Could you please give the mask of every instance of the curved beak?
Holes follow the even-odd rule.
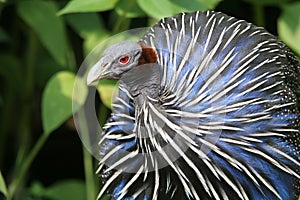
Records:
[[[106,69],[107,63],[104,63],[102,59],[100,59],[90,70],[87,77],[87,85],[91,85],[94,82],[103,78],[105,78],[106,73]]]

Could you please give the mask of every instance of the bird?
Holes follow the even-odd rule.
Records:
[[[87,84],[91,85],[101,79],[112,79],[118,81],[118,91],[112,104],[112,112],[102,131],[99,146],[100,161],[98,170],[102,183],[98,198],[107,195],[112,200],[213,200],[287,200],[298,199],[300,192],[300,65],[299,58],[279,39],[263,28],[218,11],[199,11],[190,13],[182,13],[162,19],[153,26],[137,41],[123,41],[107,47],[100,58],[87,74]]]

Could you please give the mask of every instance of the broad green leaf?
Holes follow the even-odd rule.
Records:
[[[187,1],[177,0],[172,0],[171,2],[176,5],[180,7],[183,10],[181,11],[192,12],[200,10],[198,11],[203,11],[208,9],[212,9],[216,7],[216,5],[222,0],[191,0]]]
[[[278,21],[278,32],[280,39],[284,42],[291,48],[299,55],[300,55],[300,17],[299,13],[300,9],[300,2],[290,4],[283,7],[282,13],[279,18]]]
[[[191,0],[187,1],[177,0],[159,0],[161,1],[155,0],[137,0],[138,3],[142,10],[151,16],[157,19],[161,19],[162,18],[171,16],[180,13],[184,11],[187,12],[191,12],[199,10],[203,10],[212,9],[222,0]]]
[[[31,196],[32,196],[37,199],[41,199],[62,200],[81,200],[86,199],[86,187],[83,181],[75,180],[65,180],[58,182],[48,187],[43,186],[40,182],[35,182],[31,185],[30,190]]]
[[[45,134],[49,134],[58,127],[66,120],[71,116],[73,112],[76,112],[76,110],[72,111],[72,102],[76,104],[76,108],[83,104],[87,95],[87,89],[83,82],[77,83],[76,91],[76,95],[73,95],[73,91],[75,80],[76,80],[75,74],[66,71],[62,71],[57,73],[51,78],[47,84],[43,94],[42,101],[42,116],[44,132]],[[77,79],[80,82],[81,80]]]
[[[86,190],[84,182],[77,180],[67,180],[56,183],[48,188],[46,188],[45,192],[44,197],[46,197],[53,200],[81,200],[86,199]]]
[[[72,0],[68,2],[68,4],[61,10],[60,10],[58,14],[60,15],[69,13],[84,12],[98,12],[110,10],[114,8],[116,3],[119,1],[117,0]]]
[[[142,10],[148,14],[149,15],[157,19],[161,19],[162,18],[171,16],[178,13],[182,11],[181,9],[173,4],[168,0],[137,0],[138,3]]]
[[[105,39],[109,37],[110,35],[106,29],[105,28],[103,23],[99,17],[96,13],[78,13],[74,14],[71,14],[66,16],[67,21],[70,26],[84,39],[84,52],[86,56],[94,47]]]
[[[102,21],[100,19],[97,13],[75,13],[66,16],[66,19],[69,25],[83,38],[90,36],[88,35],[94,32],[100,32],[105,31],[104,25]]]
[[[0,172],[0,192],[4,194],[6,197],[7,195],[7,186],[6,185],[3,177],[1,171]]]
[[[116,8],[115,9],[118,14],[123,17],[130,18],[145,17],[146,15],[146,13],[138,6],[137,1],[138,0],[120,0],[116,6]]]
[[[98,44],[102,42],[108,38],[109,38],[110,34],[108,33],[100,34],[102,33],[93,33],[89,35],[90,36],[86,38],[84,42],[84,51],[85,55],[88,55]]]
[[[30,195],[36,198],[40,199],[44,197],[45,189],[46,188],[42,185],[43,184],[37,181],[34,181],[31,185],[29,189],[29,191]]]
[[[18,2],[17,7],[18,13],[23,20],[35,31],[39,38],[41,42],[50,53],[59,65],[66,66],[67,62],[67,49],[68,51],[66,35],[64,24],[61,18],[56,15],[57,11],[57,5],[52,1],[48,1],[32,0],[30,1],[22,1]]]
[[[293,0],[244,0],[246,1],[253,4],[262,5],[282,5],[292,1]]]
[[[107,107],[111,109],[111,107],[113,100],[115,92],[117,92],[117,88],[116,83],[115,81],[107,80],[100,80],[98,85],[97,87],[98,93],[99,91],[100,98],[103,104]]]

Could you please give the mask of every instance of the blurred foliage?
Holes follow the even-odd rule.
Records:
[[[81,200],[86,199],[85,192],[86,194],[85,185],[83,181],[75,180],[64,180],[56,183],[46,188],[40,183],[38,182],[34,182],[30,187],[30,193],[36,198],[41,199],[62,200]]]
[[[84,104],[85,99],[87,95],[87,88],[80,89],[80,96],[73,96],[73,87],[75,83],[76,78],[74,73],[66,71],[60,71],[51,77],[46,86],[44,90],[42,101],[42,120],[45,134],[49,134],[52,132],[71,116],[73,112],[77,112],[69,105],[72,105],[72,101],[76,102],[77,106],[79,107]],[[81,82],[79,85],[83,86],[85,84]]]
[[[4,194],[6,197],[7,193],[7,188],[3,177],[1,171],[0,173],[0,192]]]
[[[84,59],[98,44],[105,41],[113,35],[131,28],[144,27],[150,26],[161,18],[173,15],[183,11],[190,12],[198,10],[216,9],[265,27],[274,34],[278,34],[281,39],[298,55],[300,55],[300,2],[293,0],[230,0],[226,1],[216,0],[80,0],[0,0],[0,82],[1,86],[0,99],[0,199],[5,197],[9,200],[14,199],[46,199],[51,200],[72,199],[76,200],[85,199],[90,200],[95,199],[99,189],[98,180],[94,174],[97,163],[83,147],[83,160],[80,164],[84,166],[85,180],[67,180],[63,177],[56,182],[46,186],[38,180],[32,180],[30,175],[32,164],[47,141],[51,140],[52,133],[63,134],[62,126],[66,126],[75,133],[76,131],[70,120],[79,107],[84,104],[88,91],[84,80],[85,74],[76,74]],[[105,121],[109,113],[114,82],[104,80],[97,88],[99,95],[99,108],[103,114],[98,118],[101,123]],[[79,83],[81,93],[74,96],[72,87],[77,79]],[[46,173],[54,173],[50,169],[44,169]],[[72,102],[76,104],[72,111]],[[86,63],[88,68],[93,63]]]
[[[300,13],[299,15],[300,9],[300,2],[296,2],[296,3],[285,5],[281,8],[283,8],[282,15],[279,17],[278,22],[278,31],[280,39],[284,42],[290,47],[299,55],[300,55]]]
[[[57,6],[54,2],[48,1],[30,0],[32,1],[22,1],[17,4],[17,13],[25,22],[36,33],[38,38],[59,65],[63,66],[67,66],[67,62],[66,57],[67,59],[68,50],[66,34],[64,23],[62,18],[58,17],[56,14],[58,10]]]

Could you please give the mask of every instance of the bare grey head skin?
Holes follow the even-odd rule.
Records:
[[[104,78],[116,80],[120,79],[123,74],[131,69],[135,66],[137,66],[142,53],[142,49],[141,45],[136,42],[130,41],[124,41],[113,45],[109,47],[104,51],[103,56],[91,69],[89,73],[88,72],[87,83],[89,85],[96,81]]]

